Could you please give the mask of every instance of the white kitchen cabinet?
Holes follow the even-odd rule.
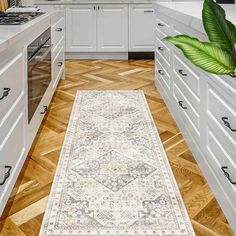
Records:
[[[128,51],[128,5],[121,5],[117,4],[107,5],[98,5],[97,8],[97,52],[105,52],[109,51],[113,52],[117,51],[121,52],[122,51]]]
[[[95,5],[79,5],[75,6],[71,6],[66,8],[66,51],[69,52],[95,52],[96,50],[96,13],[97,13]]]
[[[129,5],[129,51],[154,51],[155,41],[155,22],[154,11],[152,7],[152,5],[142,4],[131,4],[133,5]]]
[[[66,12],[66,51],[69,52],[121,52],[128,51],[128,6],[124,4],[125,5],[115,4],[102,4],[96,5],[90,4],[92,5],[83,5],[71,6],[67,7]]]
[[[201,27],[197,27],[197,22],[195,18],[190,20],[196,28],[193,30],[188,21],[184,21],[180,12],[176,13],[174,9],[170,10],[154,4],[156,19],[156,39],[155,74],[155,83],[158,89],[169,109],[182,133],[206,179],[233,229],[236,233],[236,227],[235,223],[236,215],[236,163],[235,159],[236,147],[236,106],[234,101],[236,100],[236,83],[235,79],[227,75],[223,76],[217,76],[203,71],[195,66],[186,59],[181,51],[168,42],[161,41],[167,35],[175,35],[179,32],[184,32],[195,37],[200,37],[203,41],[206,36],[200,31]]]

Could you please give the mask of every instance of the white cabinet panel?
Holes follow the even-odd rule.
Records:
[[[75,51],[78,52],[78,51],[85,52],[92,52],[96,51],[96,10],[94,5],[78,5],[75,7],[70,7],[66,9],[66,51],[71,52]]]
[[[129,8],[129,51],[154,51],[155,39],[155,19],[154,12],[151,5],[137,4],[139,5],[130,5]]]
[[[128,9],[127,5],[120,5],[114,4],[112,5],[98,5],[97,8],[97,51],[102,52],[110,51],[113,52],[119,51],[119,52],[128,50]]]

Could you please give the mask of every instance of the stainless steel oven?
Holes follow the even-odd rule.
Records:
[[[50,28],[49,28],[30,44],[27,49],[28,59],[28,122],[29,124],[48,87],[51,81],[51,52],[52,44],[51,46]]]

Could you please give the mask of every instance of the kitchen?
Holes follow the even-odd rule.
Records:
[[[40,235],[72,235],[234,235],[236,210],[235,167],[236,136],[234,131],[236,116],[234,100],[236,96],[235,78],[228,75],[217,75],[205,72],[190,63],[180,51],[162,38],[182,33],[191,35],[207,42],[207,36],[204,30],[201,13],[203,2],[166,2],[142,0],[108,1],[76,1],[70,0],[42,1],[24,2],[22,6],[36,4],[30,7],[11,8],[0,15],[0,101],[1,105],[0,116],[0,235]],[[165,194],[173,201],[165,200],[168,211],[160,215],[140,205],[148,201],[159,206]],[[236,24],[236,4],[224,4],[227,19]],[[1,1],[1,9],[6,11],[8,2]],[[152,154],[160,159],[158,165],[152,160]],[[163,175],[156,174],[163,170]]]

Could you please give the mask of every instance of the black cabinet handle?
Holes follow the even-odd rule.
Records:
[[[158,72],[160,75],[164,75],[164,74],[163,70],[158,70]]]
[[[158,47],[158,50],[163,51],[166,49],[163,47]]]
[[[228,117],[223,117],[221,118],[225,126],[231,130],[232,132],[236,132],[236,129],[233,129],[230,124],[228,120]]]
[[[58,62],[57,65],[59,67],[61,67],[63,64],[63,62]]]
[[[153,13],[155,11],[151,10],[144,10],[144,13]]]
[[[48,108],[47,106],[43,106],[44,108],[45,109],[41,112],[39,113],[41,114],[45,114],[47,112]]]
[[[229,173],[226,171],[228,168],[227,166],[222,166],[221,168],[225,176],[229,181],[231,184],[235,185],[236,183],[236,182],[232,181],[232,180]]]
[[[94,5],[93,9],[96,10],[96,7]]]
[[[6,169],[7,169],[7,171],[4,175],[4,178],[2,182],[0,182],[0,185],[4,185],[6,181],[9,177],[10,176],[10,172],[12,168],[13,167],[7,165],[3,167]]]
[[[187,74],[182,71],[184,70],[180,69],[178,71],[180,75],[185,76],[187,76]]]
[[[3,97],[7,97],[9,95],[10,89],[11,88],[3,88],[3,93],[1,97],[0,96],[0,100],[3,100],[5,98]]]
[[[182,109],[186,109],[188,108],[183,105],[183,101],[178,101],[179,105]]]
[[[60,28],[56,28],[57,33],[58,32],[60,32],[64,29]]]
[[[98,6],[98,10],[100,10],[100,6]]]
[[[160,23],[158,23],[158,26],[164,27],[164,24]]]

